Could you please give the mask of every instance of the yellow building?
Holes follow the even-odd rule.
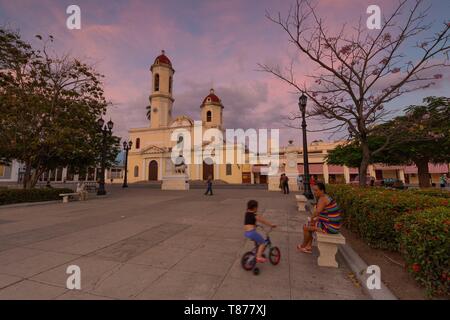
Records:
[[[254,157],[242,143],[224,144],[217,144],[217,139],[202,135],[206,130],[211,129],[221,133],[222,140],[225,135],[225,129],[223,125],[223,113],[224,105],[212,88],[201,102],[198,122],[186,116],[173,116],[174,100],[173,88],[175,70],[170,60],[163,51],[156,59],[150,69],[151,73],[150,116],[149,127],[130,129],[129,136],[133,144],[128,160],[128,178],[130,183],[146,181],[162,181],[164,177],[172,175],[174,169],[173,158],[173,150],[180,142],[188,144],[189,153],[183,155],[187,163],[186,173],[190,180],[206,180],[210,175],[215,180],[221,180],[227,183],[239,184],[245,183],[268,184],[268,179],[261,169],[267,166],[258,161],[254,165],[249,164],[249,159]],[[308,146],[308,153],[310,174],[319,180],[329,183],[350,183],[358,179],[358,169],[342,166],[328,165],[325,160],[328,153],[344,141],[331,142],[315,141]],[[381,164],[369,165],[367,174],[378,180],[392,178],[401,180],[408,184],[417,184],[417,168],[410,166],[385,166]],[[298,174],[303,174],[303,149],[290,144],[277,152],[280,173],[285,171],[287,163],[291,166],[297,162]],[[430,178],[433,183],[437,182],[441,174],[449,172],[449,164],[437,165],[430,164]],[[286,153],[288,149],[296,154],[297,161],[293,160],[287,161]],[[180,137],[180,131],[188,132],[188,139],[184,140],[185,136]],[[227,159],[228,151],[233,151],[232,162]],[[238,160],[238,155],[243,155],[246,161]],[[145,108],[141,114],[145,115]]]
[[[227,147],[223,146],[221,155],[212,154],[216,157],[216,163],[206,156],[205,161],[193,158],[200,153],[193,150],[198,138],[197,130],[216,129],[223,133],[223,111],[224,107],[221,100],[212,89],[202,101],[199,114],[201,121],[195,122],[191,118],[182,115],[178,116],[173,116],[174,102],[173,87],[175,71],[171,62],[163,50],[161,54],[156,58],[150,69],[152,78],[150,99],[151,113],[149,127],[130,129],[129,136],[133,144],[132,148],[129,153],[128,166],[128,178],[131,183],[143,181],[160,181],[173,170],[173,162],[171,162],[172,149],[177,145],[177,132],[185,130],[190,133],[191,141],[186,142],[192,145],[190,159],[186,172],[191,180],[206,180],[210,175],[215,180],[220,180],[230,183],[236,183],[251,182],[251,169],[250,165],[237,164],[236,158],[232,164],[228,164],[224,161]],[[203,152],[214,149],[214,140],[200,143]],[[245,147],[236,144],[232,146],[237,157],[238,152],[245,152]],[[220,156],[222,160],[217,161]]]

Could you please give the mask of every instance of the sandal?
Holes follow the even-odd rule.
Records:
[[[312,249],[308,249],[304,247],[300,246],[302,245],[297,245],[297,249],[302,252],[304,253],[308,253],[310,254],[312,253]]]

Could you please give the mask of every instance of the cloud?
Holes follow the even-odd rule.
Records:
[[[32,41],[35,34],[52,34],[56,40],[54,46],[58,54],[68,52],[93,63],[99,71],[105,75],[105,93],[114,104],[109,113],[116,124],[116,134],[127,136],[128,128],[148,126],[145,108],[148,102],[151,80],[149,68],[161,49],[165,49],[176,71],[174,78],[175,115],[187,114],[195,119],[200,119],[200,104],[212,86],[225,104],[224,119],[227,128],[281,128],[283,142],[292,137],[297,143],[301,143],[299,130],[287,128],[282,121],[283,117],[297,111],[298,93],[269,74],[256,71],[258,62],[288,66],[291,60],[295,61],[296,76],[299,82],[307,81],[306,75],[319,71],[304,56],[300,56],[283,31],[265,18],[266,9],[275,14],[279,11],[285,14],[294,1],[256,0],[179,1],[171,0],[140,1],[136,0],[110,1],[76,1],[82,11],[82,31],[69,30],[65,27],[67,6],[72,3],[68,0],[16,1],[0,0],[0,23],[20,29],[25,39]],[[344,22],[355,21],[368,16],[365,11],[371,1],[335,0],[321,0],[318,4],[329,28],[336,29]],[[418,102],[429,92],[444,96],[448,90],[448,73],[444,73],[444,79],[431,91],[424,91],[411,96]],[[444,4],[433,4],[432,18],[437,21],[445,19]],[[383,13],[388,13],[392,5],[390,1],[380,0],[379,4]],[[311,133],[311,139],[328,137],[319,133]],[[308,123],[310,128],[320,128],[323,123]]]

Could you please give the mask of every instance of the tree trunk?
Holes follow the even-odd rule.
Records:
[[[32,165],[28,163],[27,162],[24,175],[23,188],[26,189],[31,189],[35,187],[38,181],[38,180],[45,170],[45,169],[41,167],[38,169],[34,169],[30,166]]]
[[[367,141],[361,141],[362,157],[362,158],[359,170],[359,185],[362,186],[366,186],[367,184],[366,178],[367,176],[367,169],[369,165],[370,161],[370,150]]]
[[[422,158],[414,161],[418,169],[419,187],[422,188],[429,188],[430,186],[430,182],[429,171],[428,167],[429,159],[427,158]]]
[[[42,175],[43,171],[35,170],[34,170],[31,177],[30,182],[30,189],[34,188],[36,185],[41,175]]]
[[[25,170],[23,178],[23,188],[26,189],[30,189],[30,182],[29,184],[31,177],[31,171],[32,169],[30,164],[29,163],[25,163]]]

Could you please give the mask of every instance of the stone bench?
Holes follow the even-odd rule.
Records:
[[[295,195],[298,208],[298,211],[305,212],[306,212],[306,210],[307,198],[303,195]]]
[[[70,197],[74,197],[77,196],[79,200],[83,200],[81,201],[87,200],[87,192],[83,193],[79,192],[80,193],[69,193],[59,194],[60,197],[63,197],[63,203],[68,203]]]
[[[341,234],[328,234],[321,232],[316,232],[317,247],[318,247],[320,254],[318,258],[318,265],[326,267],[333,267],[337,268],[338,264],[335,257],[338,249],[338,244],[345,244],[345,237]]]

